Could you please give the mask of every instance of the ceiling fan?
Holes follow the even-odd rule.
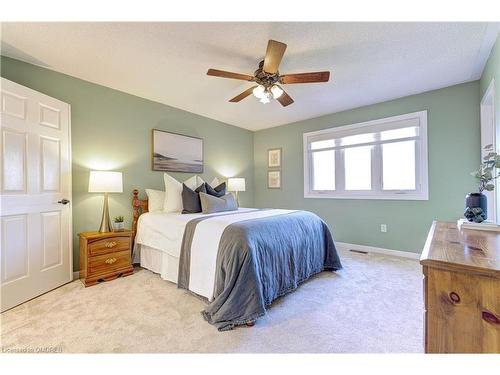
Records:
[[[282,88],[279,84],[313,83],[318,82],[328,82],[330,74],[329,71],[290,74],[280,75],[278,68],[287,46],[286,44],[273,40],[269,40],[265,57],[259,64],[259,68],[255,71],[254,76],[213,69],[209,69],[207,75],[212,76],[235,79],[258,83],[250,88],[228,101],[233,102],[238,102],[252,94],[259,99],[261,103],[269,103],[271,99],[276,99],[281,105],[285,107],[295,102]]]

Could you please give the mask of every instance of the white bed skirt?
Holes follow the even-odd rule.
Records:
[[[134,262],[139,262],[142,267],[160,275],[162,279],[172,282],[177,284],[178,276],[179,258],[169,255],[161,250],[143,245],[137,245],[135,251],[134,258]]]

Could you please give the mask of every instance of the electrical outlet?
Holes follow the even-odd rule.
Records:
[[[381,224],[380,227],[380,231],[384,233],[388,232],[387,231],[387,225],[385,224]]]

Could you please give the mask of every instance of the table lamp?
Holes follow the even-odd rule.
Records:
[[[108,193],[123,193],[122,172],[106,171],[90,171],[88,191],[92,193],[104,193],[104,200],[102,218],[99,232],[111,232],[111,221],[109,216],[108,199]]]
[[[245,179],[246,178],[242,178],[238,177],[239,178],[228,178],[228,191],[231,191],[236,193],[236,199],[239,207],[239,199],[238,194],[239,192],[243,192],[246,190]]]

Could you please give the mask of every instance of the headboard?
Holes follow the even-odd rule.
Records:
[[[138,196],[140,192],[136,189],[134,189],[133,192],[132,206],[133,208],[133,216],[132,229],[134,238],[135,238],[139,216],[144,213],[148,212],[148,199],[141,200]]]

